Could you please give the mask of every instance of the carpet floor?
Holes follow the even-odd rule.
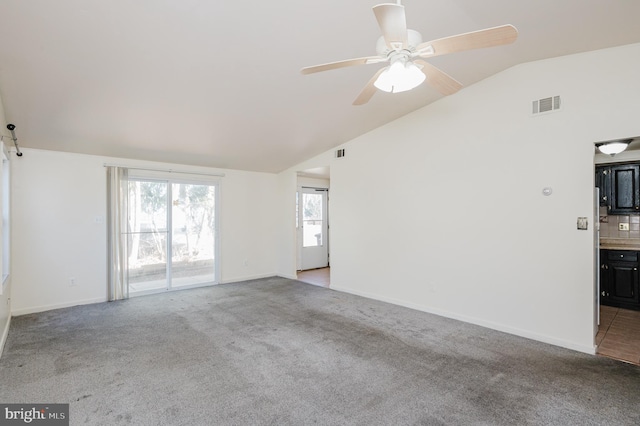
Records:
[[[272,278],[135,298],[124,301],[74,307],[13,318],[0,367],[0,403],[69,403],[71,425],[468,425],[640,425],[640,367],[597,356],[583,354],[445,318],[282,278]]]

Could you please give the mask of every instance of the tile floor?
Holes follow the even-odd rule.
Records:
[[[640,365],[640,311],[627,310],[608,306],[601,306],[600,324],[598,332],[596,336],[597,354],[639,365]]]
[[[297,280],[307,283],[324,287],[329,288],[330,284],[330,267],[325,267],[327,268],[322,268],[303,271],[299,271],[297,274]]]

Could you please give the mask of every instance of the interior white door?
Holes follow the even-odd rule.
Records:
[[[328,237],[327,196],[328,190],[324,188],[309,188],[303,187],[299,199],[299,221],[302,230],[301,235],[301,270],[305,270],[326,267],[329,265]]]

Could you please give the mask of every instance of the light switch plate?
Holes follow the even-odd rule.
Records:
[[[588,222],[587,217],[578,217],[577,222],[577,229],[580,230],[587,230],[588,228]]]
[[[619,230],[622,231],[629,231],[629,223],[619,223]]]

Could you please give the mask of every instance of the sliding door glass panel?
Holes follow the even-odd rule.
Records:
[[[215,282],[215,186],[196,184],[172,183],[172,234],[171,239],[172,245],[171,286],[175,288]]]
[[[168,288],[167,271],[167,245],[168,241],[167,224],[167,182],[155,181],[141,181],[131,180],[128,185],[129,199],[127,239],[129,289],[131,293],[151,291],[155,291]]]
[[[323,195],[320,193],[302,193],[303,207],[302,213],[303,217],[303,247],[314,247],[323,245]]]

